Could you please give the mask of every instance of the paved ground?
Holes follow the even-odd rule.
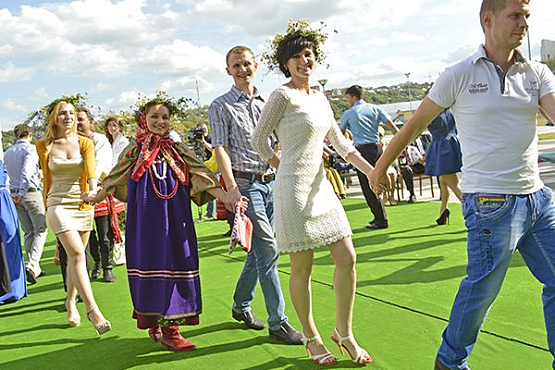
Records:
[[[430,186],[430,180],[427,178],[423,179],[423,191],[421,196],[419,193],[418,179],[414,178],[416,195],[418,201],[426,201],[439,200],[439,188],[436,180],[434,177],[434,197],[432,197]],[[545,185],[555,190],[555,163],[547,162],[539,162],[540,176]],[[352,177],[353,185],[347,188],[347,197],[363,197],[358,181],[358,177]],[[539,142],[539,152],[555,151],[555,140],[544,140]],[[555,132],[555,127],[538,127],[538,133]],[[408,193],[403,183],[404,191],[404,200],[408,199]],[[450,201],[451,202],[458,202],[458,199],[452,195]]]

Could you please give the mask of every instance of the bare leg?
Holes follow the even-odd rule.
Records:
[[[396,205],[397,201],[395,200],[396,180],[396,173],[392,172],[388,174],[389,178],[389,192],[388,190],[389,196],[389,203],[392,205]]]
[[[440,197],[441,201],[440,212],[440,216],[448,207],[448,202],[450,195],[449,187],[447,185],[445,179],[445,177],[450,175],[441,175],[439,176],[440,186]]]
[[[343,342],[352,356],[358,354],[360,349],[353,335],[352,328],[352,318],[356,285],[356,272],[355,268],[356,260],[356,255],[350,236],[329,245],[330,251],[335,264],[334,279],[334,287],[336,303],[336,332],[342,337],[349,337]],[[370,362],[372,357],[368,356],[362,361],[365,363]]]
[[[459,188],[459,183],[457,175],[454,173],[452,174],[443,175],[439,178],[443,177],[444,181],[448,188],[450,188],[458,199],[460,201],[462,197],[462,193],[460,187]]]
[[[311,288],[310,280],[313,261],[313,250],[306,250],[290,254],[291,270],[289,285],[291,298],[296,312],[303,329],[304,335],[308,338],[318,337],[319,334],[314,322],[312,311]],[[328,352],[320,338],[319,340],[310,341],[307,345],[311,354],[315,356]]]
[[[72,325],[77,325],[77,322],[80,321],[80,317],[79,312],[76,306],[77,290],[73,281],[71,274],[66,271],[66,277],[67,292],[65,305],[68,317],[68,322]]]
[[[96,324],[105,321],[95,301],[89,279],[85,261],[86,255],[85,250],[86,242],[89,236],[89,232],[66,231],[57,235],[61,242],[67,254],[68,260],[67,266],[68,280],[68,297],[70,297],[72,291],[76,290],[84,301],[93,324]]]

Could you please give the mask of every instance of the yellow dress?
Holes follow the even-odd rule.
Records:
[[[81,155],[71,159],[49,156],[48,161],[48,167],[50,171],[52,182],[47,194],[47,213],[48,221],[55,234],[71,230],[84,231],[92,230],[93,225],[94,209],[90,209],[82,210],[80,195],[81,195],[80,180],[81,175],[84,170],[84,164],[82,156]]]

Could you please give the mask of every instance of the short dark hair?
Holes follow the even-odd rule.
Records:
[[[300,52],[306,48],[310,48],[314,54],[316,60],[320,60],[320,55],[317,55],[318,51],[314,44],[306,37],[302,36],[297,36],[283,43],[277,51],[276,55],[279,66],[280,71],[287,77],[291,76],[285,65],[290,58],[294,55]]]
[[[88,108],[81,106],[77,107],[76,108],[76,113],[83,112],[85,112],[89,120],[92,122],[94,121],[94,117]]]
[[[27,124],[23,123],[24,124],[19,124],[14,127],[14,135],[16,139],[19,139],[27,137],[31,132],[32,132]]]
[[[249,47],[241,45],[239,45],[231,48],[226,54],[226,65],[230,64],[229,63],[230,56],[233,54],[237,54],[245,52],[249,52],[254,58],[254,54],[253,52]]]
[[[362,99],[363,89],[360,85],[351,85],[345,92],[345,94],[348,94],[357,98],[358,99]]]
[[[507,4],[507,0],[483,0],[481,6],[479,15],[480,17],[480,22],[483,30],[485,28],[484,27],[482,23],[482,15],[488,11],[494,13],[492,14],[497,14],[497,13],[505,8]],[[529,4],[530,0],[520,0],[520,2],[525,4]]]

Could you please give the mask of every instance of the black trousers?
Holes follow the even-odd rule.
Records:
[[[89,248],[91,256],[95,262],[95,266],[100,266],[104,270],[113,268],[113,255],[114,241],[113,232],[110,215],[96,217],[94,218],[96,227],[96,230],[91,230],[89,241]]]
[[[413,165],[402,165],[401,168],[402,175],[406,186],[411,196],[415,196],[414,190],[413,175],[416,174],[424,173],[426,167],[420,163],[416,163]]]
[[[371,189],[365,174],[357,170],[357,175],[366,201],[373,215],[374,215],[375,223],[379,225],[388,225],[388,222],[383,201],[375,195]],[[369,144],[358,146],[356,148],[367,162],[374,166],[382,153],[382,148],[377,144]]]

